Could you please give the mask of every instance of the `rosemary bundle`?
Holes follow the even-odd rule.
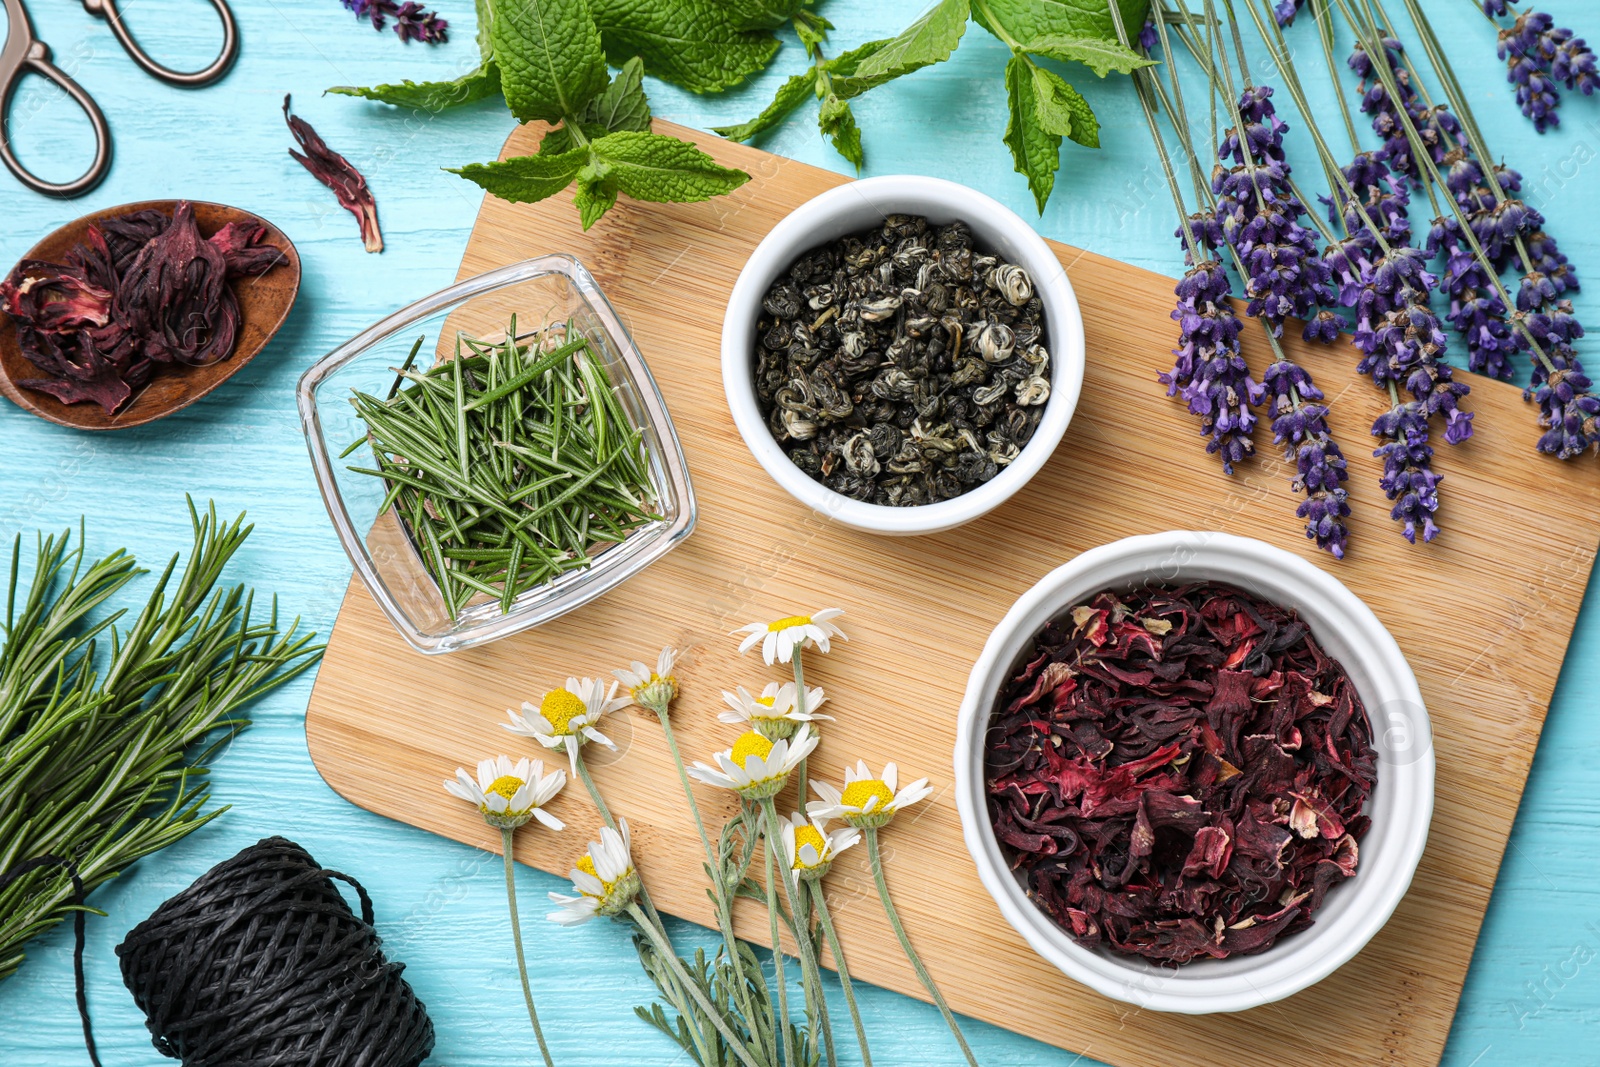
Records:
[[[641,431],[630,422],[588,340],[574,330],[560,324],[521,338],[513,316],[504,341],[486,342],[458,335],[455,356],[421,372],[412,369],[422,342],[419,337],[387,400],[357,391],[350,400],[368,428],[368,437],[352,443],[345,456],[370,440],[378,467],[348,469],[383,479],[388,490],[379,513],[394,506],[454,618],[475,598],[491,597],[506,612],[519,594],[590,563],[596,549],[625,540],[634,530],[660,517],[650,508],[655,497]]]
[[[123,549],[91,562],[68,534],[39,538],[31,580],[21,579],[21,536],[13,546],[0,671],[0,982],[23,963],[25,944],[75,912],[90,910],[81,899],[135,860],[177,841],[226,809],[209,809],[205,762],[246,724],[239,709],[317,662],[321,648],[293,622],[280,626],[275,600],[266,620],[253,613],[253,593],[245,587],[216,588],[221,571],[252,530],[239,519],[220,524],[213,505],[202,516],[190,501],[194,546],[184,567],[174,555],[130,626],[117,626],[125,611],[101,609],[144,572]]]

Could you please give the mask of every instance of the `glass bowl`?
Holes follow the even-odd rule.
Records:
[[[472,647],[549,621],[606,593],[663,556],[693,531],[696,509],[685,458],[665,402],[641,354],[590,273],[571,255],[546,255],[469,278],[388,315],[321,359],[301,377],[297,390],[298,408],[318,485],[338,535],[358,575],[404,639],[423,653],[442,653]],[[632,426],[642,431],[649,476],[657,497],[655,512],[661,516],[592,555],[593,563],[521,593],[506,612],[495,602],[468,603],[454,618],[393,507],[379,514],[386,493],[382,480],[350,471],[340,455],[367,430],[349,401],[352,390],[386,396],[419,333],[440,353],[454,350],[455,336],[501,337],[513,313],[523,327],[566,321],[590,341]]]

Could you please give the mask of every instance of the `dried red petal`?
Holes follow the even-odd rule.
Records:
[[[1294,613],[1221,585],[1199,584],[1180,588],[1144,588],[1122,596],[1102,593],[1047,627],[999,699],[987,734],[986,767],[990,815],[1003,849],[1037,904],[1078,939],[1169,964],[1258,952],[1308,925],[1328,889],[1354,874],[1376,767],[1367,716],[1343,668],[1320,649]]]
[[[378,224],[375,201],[364,178],[346,158],[331,150],[311,126],[301,118],[290,114],[290,95],[285,95],[283,112],[292,134],[305,153],[290,149],[289,154],[298,161],[315,177],[334,192],[340,204],[356,217],[367,252],[380,252],[384,246]]]
[[[147,243],[134,258],[122,277],[117,296],[118,317],[138,339],[142,356],[156,363],[178,362],[203,366],[225,357],[233,348],[239,317],[237,301],[227,283],[227,268],[219,248],[200,236],[189,201],[179,201],[167,228]]]

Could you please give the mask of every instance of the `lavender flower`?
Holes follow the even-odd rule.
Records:
[[[1331,272],[1318,253],[1315,233],[1303,224],[1307,210],[1292,191],[1282,145],[1287,126],[1277,115],[1271,101],[1273,90],[1270,86],[1251,86],[1242,91],[1238,104],[1241,126],[1229,130],[1218,150],[1218,160],[1236,164],[1230,169],[1216,166],[1212,182],[1222,234],[1244,265],[1248,312],[1265,320],[1275,336],[1281,336],[1283,320],[1291,315],[1308,321],[1313,320],[1320,304],[1329,303],[1337,296],[1331,284]]]
[[[343,5],[359,18],[368,18],[375,30],[382,30],[390,17],[395,19],[395,31],[402,41],[418,40],[428,44],[445,43],[448,39],[448,21],[427,10],[414,0],[342,0]]]
[[[1442,256],[1445,262],[1441,285],[1451,301],[1447,319],[1462,336],[1467,346],[1469,369],[1501,379],[1511,376],[1511,356],[1518,349],[1509,320],[1509,311],[1495,286],[1465,242],[1459,221],[1452,215],[1435,219],[1426,248],[1430,256]]]
[[[1507,79],[1514,86],[1518,104],[1540,133],[1560,125],[1558,84],[1564,83],[1568,88],[1591,96],[1600,84],[1595,55],[1583,39],[1575,37],[1570,29],[1555,27],[1552,16],[1543,12],[1527,12],[1518,16],[1513,25],[1500,30],[1497,47],[1499,57],[1507,63]],[[1502,3],[1491,15],[1506,15],[1505,7]]]
[[[1287,27],[1292,23],[1305,0],[1279,0],[1274,9],[1274,14],[1279,27]]]
[[[1482,0],[1482,7],[1485,15],[1492,17],[1503,16],[1508,14],[1507,5],[1508,0]]]
[[[1347,63],[1361,80],[1359,88],[1362,94],[1361,110],[1372,117],[1372,127],[1384,142],[1375,155],[1392,169],[1420,185],[1424,177],[1422,165],[1414,158],[1400,110],[1390,98],[1371,56],[1358,43]],[[1410,80],[1410,74],[1399,61],[1404,46],[1395,38],[1383,38],[1385,58],[1401,98],[1400,102],[1435,164],[1442,164],[1445,156],[1462,139],[1459,120],[1442,104],[1431,108],[1424,106]]]
[[[1158,45],[1159,41],[1158,31],[1152,18],[1148,18],[1140,30],[1137,37],[1137,43],[1140,49],[1147,53],[1153,52]]]
[[[1181,394],[1192,413],[1201,416],[1201,432],[1210,436],[1206,451],[1220,455],[1225,473],[1233,474],[1233,466],[1254,453],[1252,434],[1257,420],[1251,409],[1263,399],[1263,388],[1251,378],[1238,341],[1242,324],[1233,311],[1227,274],[1219,262],[1207,260],[1191,267],[1176,286],[1177,306],[1170,316],[1180,324],[1180,344],[1172,370],[1159,376],[1170,396]]]
[[[1351,234],[1360,234],[1368,231],[1367,220],[1373,221],[1384,241],[1392,245],[1405,245],[1411,241],[1411,227],[1408,216],[1410,193],[1407,185],[1394,177],[1386,163],[1371,152],[1361,152],[1342,170],[1359,202],[1346,202],[1341,213],[1332,198],[1322,198],[1328,209],[1328,220],[1336,225],[1342,223]]]
[[[1419,402],[1397,404],[1375,421],[1371,433],[1384,441],[1373,453],[1385,462],[1380,481],[1388,499],[1395,502],[1390,517],[1404,524],[1403,534],[1409,542],[1415,543],[1419,529],[1424,542],[1431,541],[1440,531],[1433,517],[1439,505],[1437,486],[1443,478],[1431,469],[1433,450],[1429,444],[1429,421],[1427,412]]]
[[[1524,398],[1540,404],[1540,426],[1547,430],[1536,443],[1539,451],[1566,459],[1582,454],[1591,446],[1600,447],[1600,402],[1574,348],[1574,342],[1585,333],[1573,314],[1570,301],[1549,299],[1535,307],[1518,309],[1517,318],[1543,350],[1544,358],[1533,352],[1533,345],[1523,331],[1516,332],[1518,347],[1533,357],[1532,385],[1524,392]],[[1517,302],[1524,304],[1524,294],[1535,290],[1525,283]]]
[[[1268,367],[1262,378],[1272,414],[1275,443],[1285,445],[1285,457],[1296,466],[1293,487],[1307,496],[1295,513],[1306,521],[1306,535],[1336,558],[1343,559],[1348,533],[1346,520],[1350,513],[1348,494],[1341,484],[1348,479],[1345,460],[1327,427],[1324,397],[1306,370],[1284,357]]]

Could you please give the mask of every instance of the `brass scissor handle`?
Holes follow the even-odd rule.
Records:
[[[111,158],[111,137],[105,118],[95,101],[74,81],[51,62],[51,52],[47,45],[37,39],[21,0],[4,0],[8,23],[5,44],[0,50],[0,160],[28,188],[43,195],[65,198],[81,195],[96,186],[108,172]],[[63,183],[48,182],[32,174],[17,157],[11,144],[10,113],[14,97],[24,74],[30,71],[52,81],[80,106],[90,120],[95,140],[95,157],[88,170],[76,180]]]
[[[216,59],[204,69],[191,72],[176,71],[162,65],[147,55],[124,24],[115,0],[82,0],[84,9],[93,16],[105,19],[122,47],[138,66],[155,78],[177,87],[194,88],[207,85],[221,78],[230,68],[237,56],[239,40],[235,18],[226,0],[210,0],[221,21],[224,37],[221,49]]]

